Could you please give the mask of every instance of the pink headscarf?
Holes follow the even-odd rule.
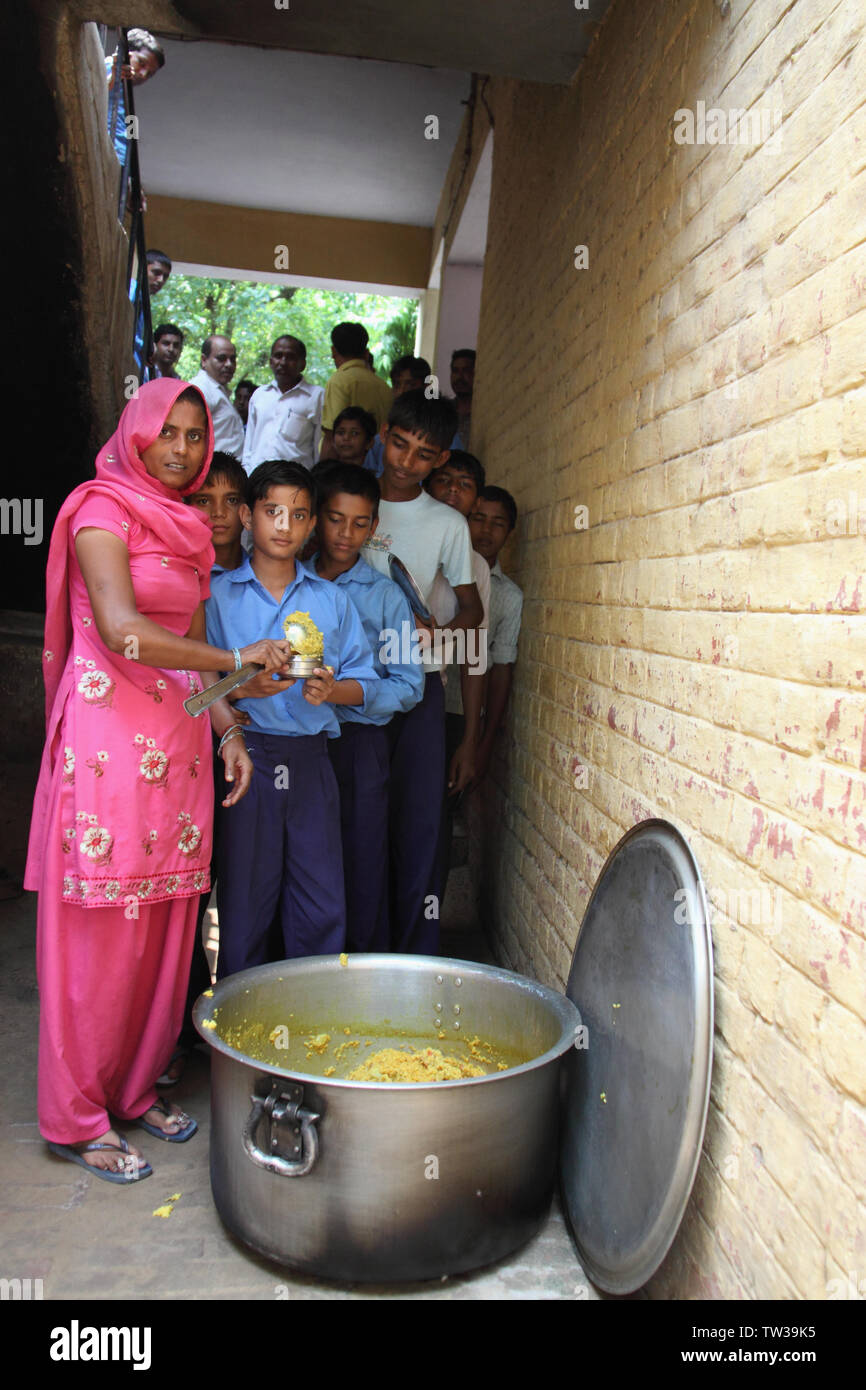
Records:
[[[143,385],[122,412],[116,431],[96,456],[96,478],[77,486],[65,500],[54,524],[47,563],[45,648],[43,666],[46,691],[46,719],[50,722],[52,708],[71,644],[68,577],[69,523],[86,496],[101,495],[123,503],[164,545],[169,554],[190,559],[201,574],[208,574],[214,558],[210,527],[201,512],[180,499],[200,488],[209,470],[214,448],[213,426],[206,403],[198,388],[176,378],[161,378]],[[179,395],[192,388],[200,396],[207,423],[207,446],[203,466],[193,481],[181,491],[170,488],[148,474],[140,454],[156,440]]]

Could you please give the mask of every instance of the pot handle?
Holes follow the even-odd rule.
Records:
[[[309,1173],[317,1162],[319,1145],[316,1123],[320,1116],[302,1106],[303,1087],[274,1081],[267,1097],[252,1095],[252,1108],[243,1130],[243,1146],[250,1159],[262,1169],[285,1177],[300,1177]],[[270,1124],[269,1153],[261,1149],[256,1141],[256,1132],[263,1115],[268,1115]],[[290,1146],[293,1156],[285,1157],[279,1151],[281,1125],[288,1125],[292,1136]]]

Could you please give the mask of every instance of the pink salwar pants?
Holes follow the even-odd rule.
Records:
[[[111,1129],[111,1114],[121,1120],[138,1118],[158,1099],[154,1083],[167,1064],[182,1024],[199,895],[138,907],[138,918],[127,919],[125,906],[86,908],[58,902],[53,893],[41,892],[38,905],[37,966],[41,1003],[38,1082],[39,1126],[44,1139],[68,1145],[89,1141]]]

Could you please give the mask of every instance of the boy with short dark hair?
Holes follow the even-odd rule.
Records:
[[[488,648],[488,671],[484,728],[477,755],[476,781],[480,781],[488,769],[497,732],[502,723],[512,684],[522,614],[523,594],[519,587],[503,573],[497,557],[517,522],[517,506],[511,494],[501,487],[486,486],[481,491],[468,520],[475,550],[483,556],[490,568],[490,594]]]
[[[473,663],[451,661],[446,671],[445,716],[447,784],[444,798],[440,840],[440,864],[441,892],[444,900],[449,873],[454,814],[459,800],[454,770],[463,755],[475,760],[480,740],[486,654],[488,613],[491,587],[489,567],[481,555],[472,548],[473,575],[483,607],[483,619],[479,625]],[[451,449],[447,462],[429,475],[423,485],[430,495],[468,518],[485,483],[484,467],[476,456],[462,450]],[[454,611],[454,595],[440,573],[431,596],[431,610],[438,623],[446,623]]]
[[[428,604],[436,575],[441,572],[454,591],[458,610],[445,631],[463,635],[482,620],[482,607],[472,575],[470,536],[464,517],[425,494],[421,483],[432,470],[446,462],[456,423],[453,403],[442,399],[428,399],[423,389],[405,393],[394,401],[382,432],[384,456],[378,529],[364,547],[365,559],[382,573],[389,576],[388,555],[397,555],[409,569]],[[434,657],[425,666],[425,690],[421,701],[410,712],[394,715],[388,728],[391,756],[391,937],[394,950],[436,955],[439,944],[439,882],[437,850],[445,774],[444,701],[441,658]],[[456,770],[458,789],[467,784],[475,771],[471,759],[465,759]],[[416,618],[416,626],[430,633],[430,627]]]
[[[487,619],[490,594],[490,572],[485,560],[473,547],[472,556],[473,577],[481,599],[484,616],[479,626],[478,661],[474,666],[452,662],[448,668],[446,682],[446,754],[450,771],[451,760],[467,736],[476,745],[480,734],[483,676],[486,666]],[[485,471],[479,459],[468,452],[452,449],[446,462],[429,475],[424,484],[425,490],[437,500],[453,508],[468,519],[485,484]],[[447,623],[454,611],[454,599],[449,587],[440,573],[437,577],[431,596],[431,610],[439,623]]]
[[[423,696],[425,679],[422,666],[410,658],[384,665],[378,653],[387,634],[413,630],[411,608],[394,582],[375,571],[360,555],[362,546],[375,531],[378,523],[379,487],[373,475],[353,464],[333,463],[317,475],[317,534],[320,548],[310,564],[321,577],[342,588],[356,608],[373,651],[378,680],[369,693],[364,709],[344,705],[337,710],[342,735],[327,745],[340,791],[344,877],[346,893],[348,950],[385,951],[389,949],[388,864],[389,750],[386,730],[394,715],[410,710]]]
[[[390,376],[394,399],[410,390],[425,388],[432,372],[429,362],[422,358],[408,354],[399,358],[391,365]],[[383,469],[383,456],[384,446],[381,436],[377,434],[370,446],[364,462],[364,467],[373,472],[376,477],[381,477]]]
[[[243,556],[240,538],[243,530],[239,509],[245,500],[247,476],[236,457],[223,452],[215,452],[205,482],[196,492],[185,496],[185,502],[201,511],[211,527],[215,557],[210,577],[239,567]],[[210,889],[201,897],[197,921],[196,935],[190,965],[190,978],[183,1027],[168,1067],[156,1084],[165,1087],[173,1086],[182,1077],[186,1062],[198,1041],[198,1034],[192,1022],[192,1009],[197,997],[211,985],[210,969],[202,938],[203,921],[212,894]],[[221,804],[229,789],[224,780],[222,759],[217,755],[217,740],[214,736],[213,763],[215,803],[215,830],[219,823]],[[211,885],[216,883],[216,855],[214,851],[211,864]],[[242,714],[239,719],[246,720],[247,716]]]
[[[326,744],[341,733],[335,706],[350,705],[363,710],[377,674],[360,619],[343,591],[295,561],[315,524],[314,486],[304,465],[278,460],[262,463],[251,474],[240,519],[252,535],[252,552],[237,569],[215,577],[206,607],[209,641],[220,634],[228,650],[245,644],[244,634],[256,629],[284,640],[286,623],[299,622],[322,641],[322,654],[312,676],[302,680],[258,675],[248,682],[236,704],[251,717],[245,736],[255,769],[249,792],[235,808],[241,815],[222,818],[218,838],[218,901],[220,924],[219,977],[262,963],[266,959],[268,929],[274,915],[279,914],[286,958],[342,951],[346,932],[338,791]]]
[[[257,388],[256,384],[250,378],[243,378],[235,384],[233,403],[241,418],[245,431],[247,426],[250,400]]]
[[[367,453],[377,432],[376,419],[371,413],[360,406],[347,406],[334,419],[334,435],[333,444],[337,461],[342,464],[349,464],[362,467]]]
[[[241,540],[243,529],[240,510],[246,499],[247,476],[240,462],[232,454],[216,451],[213,456],[210,469],[200,489],[186,498],[187,503],[203,511],[211,527],[215,558],[212,575],[237,568],[243,559]]]
[[[184,340],[183,332],[177,325],[170,323],[161,323],[153,331],[154,351],[154,369],[156,377],[177,378],[178,374],[174,369],[183,348]]]

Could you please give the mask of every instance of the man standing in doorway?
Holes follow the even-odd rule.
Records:
[[[201,352],[201,369],[192,380],[191,384],[197,386],[205,397],[213,422],[215,451],[225,452],[240,460],[243,452],[244,442],[244,431],[241,419],[233,404],[227,388],[235,372],[236,366],[236,350],[229,338],[221,335],[211,335],[203,342]]]
[[[303,374],[306,363],[305,343],[290,335],[283,335],[273,342],[269,360],[274,380],[258,389],[250,399],[242,463],[248,475],[259,463],[280,459],[299,463],[309,469],[315,462],[319,451],[324,390],[306,381]]]
[[[385,382],[370,368],[366,360],[368,337],[367,330],[359,323],[345,322],[335,326],[331,331],[332,354],[336,369],[328,381],[325,389],[322,416],[322,440],[321,457],[336,457],[333,441],[333,428],[336,417],[348,406],[360,406],[375,417],[378,430],[385,423],[392,401],[392,392]]]
[[[451,384],[458,416],[458,430],[450,447],[468,451],[470,438],[472,402],[476,353],[474,349],[459,349],[452,352],[451,365]]]

